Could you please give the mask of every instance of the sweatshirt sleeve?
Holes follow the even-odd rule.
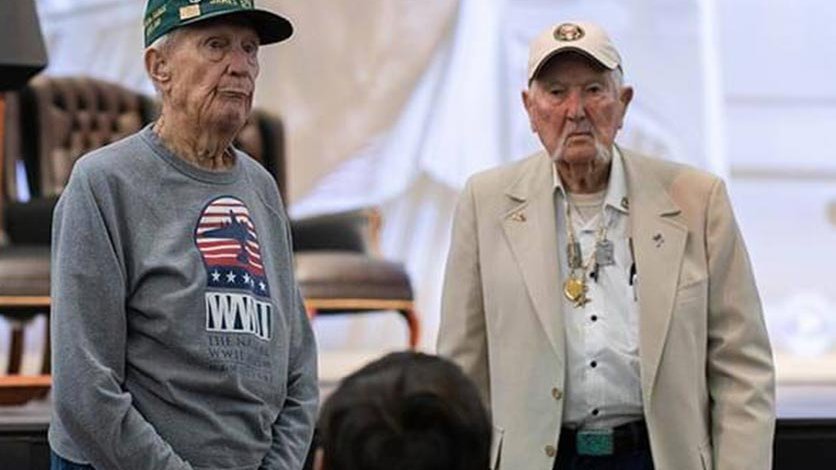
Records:
[[[111,208],[107,195],[96,195],[82,165],[77,165],[67,187],[63,193],[53,216],[51,278],[51,317],[53,384],[53,426],[59,427],[84,459],[96,468],[119,469],[191,469],[190,465],[179,457],[132,404],[132,397],[124,390],[127,325],[125,304],[126,298],[126,274],[115,229],[106,223],[103,208]],[[52,445],[60,455],[62,446]]]
[[[280,412],[272,427],[272,444],[261,465],[260,470],[294,470],[303,468],[312,441],[319,399],[317,367],[317,348],[314,335],[294,276],[294,286],[295,296],[292,309],[293,315],[289,322],[291,326],[287,386],[287,396]],[[286,249],[291,250],[289,223],[285,223],[288,245]]]

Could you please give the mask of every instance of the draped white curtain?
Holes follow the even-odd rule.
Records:
[[[291,214],[300,216],[371,205],[381,206],[384,218],[381,252],[386,257],[404,262],[412,278],[423,323],[422,348],[433,350],[437,331],[442,274],[449,241],[452,212],[459,188],[472,173],[522,157],[538,148],[519,100],[524,85],[528,42],[542,27],[573,18],[597,20],[612,34],[624,57],[627,81],[636,87],[636,96],[620,140],[627,146],[718,170],[708,155],[705,135],[711,133],[705,124],[711,89],[706,86],[701,22],[704,12],[695,0],[601,0],[597,2],[538,0],[340,0],[271,0],[257,3],[290,16],[298,31],[289,43],[262,48],[262,69],[255,103],[282,116],[287,126]],[[39,4],[51,59],[48,73],[59,75],[89,74],[151,93],[142,65],[141,17],[145,2],[134,0],[41,0]],[[331,317],[318,319],[315,326],[322,349],[392,349],[406,345],[406,328],[396,315],[370,315],[350,318]]]

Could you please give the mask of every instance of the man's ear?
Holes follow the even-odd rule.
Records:
[[[618,128],[621,129],[622,128],[625,115],[634,95],[634,91],[632,87],[628,86],[624,86],[619,90],[619,94],[618,98],[621,105],[621,115],[619,119],[619,123]]]
[[[533,98],[531,95],[531,88],[521,90],[521,95],[522,101],[527,113],[529,119],[530,127],[532,132],[537,132],[537,130],[534,123],[532,107],[533,105]]]
[[[161,91],[166,90],[171,79],[171,74],[169,62],[162,52],[154,48],[150,48],[145,51],[144,59],[146,71],[152,81]]]

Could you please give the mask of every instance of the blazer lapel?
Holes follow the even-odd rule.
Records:
[[[669,197],[667,188],[663,187],[644,157],[638,157],[622,150],[628,182],[628,196],[630,200],[631,234],[637,271],[639,314],[639,352],[641,367],[642,395],[646,406],[649,401],[664,346],[673,309],[679,274],[687,238],[687,227],[677,220],[680,209]]]
[[[511,209],[504,214],[501,221],[505,234],[522,276],[536,314],[556,354],[562,358],[564,354],[563,323],[560,311],[559,292],[559,264],[557,243],[551,162],[545,154],[541,154],[531,160],[529,165],[523,169],[520,177],[507,189],[506,194],[510,199]]]

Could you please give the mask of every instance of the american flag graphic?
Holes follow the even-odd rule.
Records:
[[[229,289],[242,289],[247,290],[258,296],[269,296],[269,289],[267,285],[256,229],[246,205],[236,197],[222,196],[211,201],[202,212],[195,231],[195,241],[207,268],[208,286]]]

